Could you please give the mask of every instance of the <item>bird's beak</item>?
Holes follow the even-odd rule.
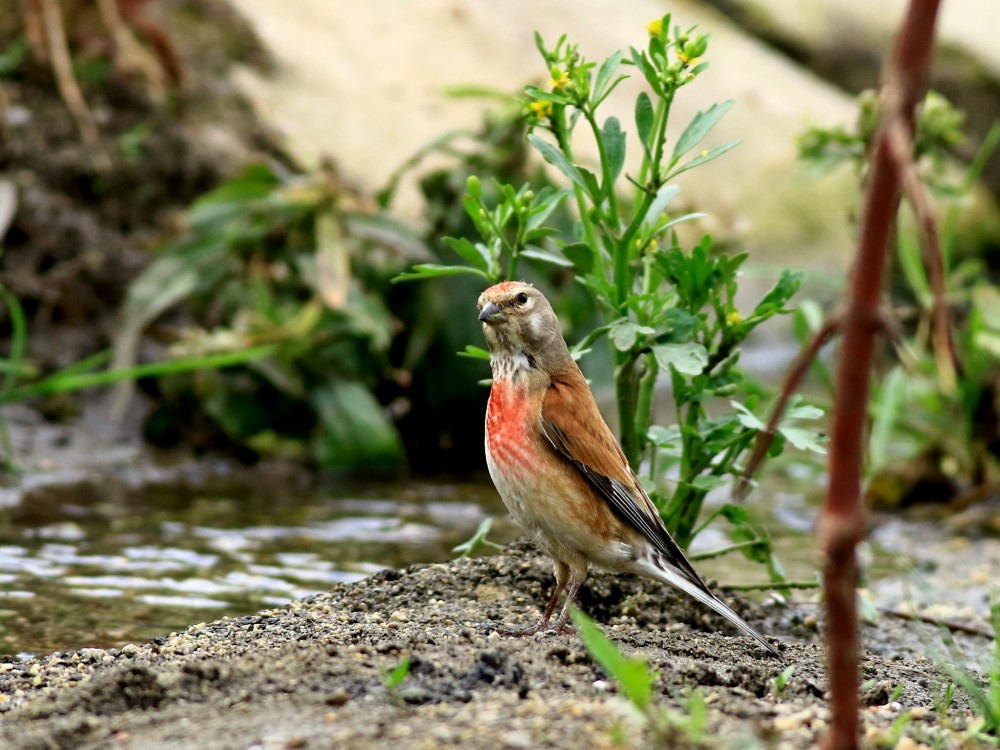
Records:
[[[478,316],[479,321],[488,323],[497,321],[503,317],[503,313],[499,306],[492,302],[487,301],[484,305]]]

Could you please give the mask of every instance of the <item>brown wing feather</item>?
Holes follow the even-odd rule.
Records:
[[[617,517],[637,530],[675,567],[688,578],[706,591],[708,587],[690,564],[663,524],[658,512],[632,471],[620,446],[599,411],[581,371],[575,366],[551,375],[552,382],[543,399],[540,428],[550,444],[582,474],[608,504]]]

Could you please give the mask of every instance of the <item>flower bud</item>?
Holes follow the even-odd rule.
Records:
[[[470,196],[477,200],[481,199],[482,193],[481,184],[479,178],[475,175],[471,175],[467,178],[466,191]]]

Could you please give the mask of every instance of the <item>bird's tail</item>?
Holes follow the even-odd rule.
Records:
[[[777,651],[751,626],[725,603],[701,585],[700,581],[696,582],[685,576],[682,572],[667,565],[662,567],[647,559],[640,559],[635,565],[635,571],[652,578],[675,586],[724,617],[743,633],[754,638],[774,656],[778,656]]]

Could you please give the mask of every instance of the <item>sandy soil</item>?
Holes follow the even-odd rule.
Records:
[[[11,748],[387,748],[497,748],[646,746],[652,738],[575,635],[547,635],[526,639],[501,638],[489,629],[489,622],[529,623],[547,597],[551,574],[547,561],[527,545],[514,544],[503,555],[391,571],[276,610],[194,626],[182,633],[117,650],[87,649],[32,661],[0,663],[0,746]],[[826,729],[824,660],[814,619],[807,610],[734,602],[740,612],[772,638],[782,656],[775,660],[747,639],[721,632],[722,622],[664,586],[627,577],[594,577],[580,603],[627,653],[643,655],[657,672],[655,703],[680,718],[690,690],[698,691],[709,707],[703,725],[674,726],[660,739],[671,747],[697,747],[699,733],[713,747],[813,747]],[[944,744],[969,708],[960,695],[946,712],[934,710],[949,679],[921,655],[913,626],[885,622],[865,633],[868,650],[862,662],[865,731],[870,740],[888,739],[892,723],[907,711],[906,732],[928,741],[942,736]],[[386,686],[386,674],[409,656],[410,673],[395,690]],[[796,668],[782,691],[776,691],[775,677],[790,664]],[[897,684],[904,690],[890,702]]]

